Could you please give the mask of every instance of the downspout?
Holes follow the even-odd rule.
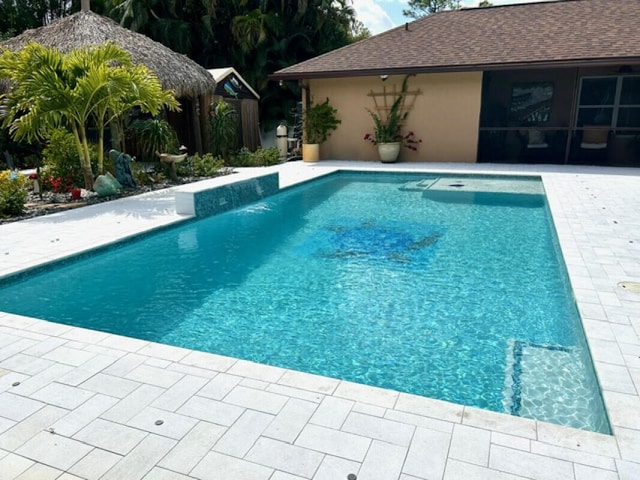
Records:
[[[305,114],[311,107],[311,94],[310,85],[301,80],[299,82],[301,88],[304,92],[304,102],[303,119]],[[305,137],[304,119],[303,121],[303,137]],[[306,138],[303,139],[306,141]]]
[[[303,82],[301,82],[301,88],[304,90],[305,94],[305,109],[307,109],[311,108],[311,92],[310,87],[308,83],[306,84]]]

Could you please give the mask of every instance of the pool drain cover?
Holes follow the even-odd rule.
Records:
[[[640,293],[640,282],[628,281],[624,281],[619,283],[618,284],[619,287],[628,291],[636,293]]]

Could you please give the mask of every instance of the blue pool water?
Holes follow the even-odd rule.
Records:
[[[269,364],[606,433],[609,428],[578,315],[559,254],[544,196],[500,193],[438,192],[415,186],[430,179],[408,175],[369,175],[344,173],[309,183],[237,210],[190,223],[0,286],[0,310]]]

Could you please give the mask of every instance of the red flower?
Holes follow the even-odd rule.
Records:
[[[413,131],[409,131],[405,136],[399,135],[394,137],[396,142],[400,142],[403,146],[416,152],[418,144],[422,143],[422,139],[416,139]],[[371,142],[373,145],[377,145],[379,143],[374,136],[369,133],[365,133],[364,140]]]

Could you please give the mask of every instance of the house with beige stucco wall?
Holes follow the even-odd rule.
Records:
[[[405,108],[408,114],[403,126],[403,132],[413,131],[422,142],[417,151],[403,149],[400,161],[443,162],[538,163],[628,166],[640,166],[640,37],[637,33],[640,4],[638,0],[567,0],[440,12],[276,72],[270,77],[275,80],[300,82],[304,103],[328,98],[337,111],[342,123],[321,149],[321,158],[344,160],[376,160],[377,152],[363,137],[374,129],[369,110],[384,111],[399,92],[404,78],[409,75]]]

